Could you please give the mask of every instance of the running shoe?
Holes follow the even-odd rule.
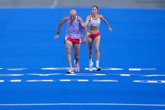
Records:
[[[74,73],[73,69],[69,69],[67,72],[67,74],[74,74]]]
[[[93,63],[92,61],[89,65],[88,71],[93,71]]]
[[[101,68],[100,67],[96,67],[96,71],[101,71]]]

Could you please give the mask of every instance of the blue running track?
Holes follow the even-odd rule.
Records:
[[[64,37],[65,33],[65,26],[62,27],[60,38],[56,41],[52,40],[57,29],[58,22],[64,17],[68,15],[70,9],[0,9],[0,110],[80,110],[165,110],[165,52],[163,48],[165,47],[165,10],[151,10],[135,9],[101,9],[100,11],[111,25],[113,29],[112,33],[109,32],[105,24],[102,23],[100,28],[101,32],[101,44],[100,49],[101,55],[100,64],[102,68],[101,72],[94,71],[90,72],[87,71],[88,63],[88,49],[87,45],[81,45],[80,58],[81,71],[72,75],[65,74],[68,66],[65,53]],[[85,20],[86,16],[90,13],[91,9],[77,9],[77,13]],[[95,60],[94,55],[92,60]]]

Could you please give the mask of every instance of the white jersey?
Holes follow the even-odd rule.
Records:
[[[90,20],[88,25],[90,26],[88,27],[95,28],[99,28],[101,20],[100,21],[100,17],[96,18],[98,19],[93,19],[91,15],[90,16]]]

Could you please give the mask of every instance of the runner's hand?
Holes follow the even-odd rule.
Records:
[[[112,32],[112,28],[110,27],[109,26],[109,31]]]
[[[54,40],[57,40],[59,38],[59,34],[57,34],[54,36]]]

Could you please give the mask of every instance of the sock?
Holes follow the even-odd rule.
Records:
[[[74,62],[74,64],[78,64],[79,62],[77,60],[77,63],[75,59]]]
[[[96,67],[99,67],[99,60],[96,60]]]
[[[89,59],[89,65],[92,66],[92,59]]]

